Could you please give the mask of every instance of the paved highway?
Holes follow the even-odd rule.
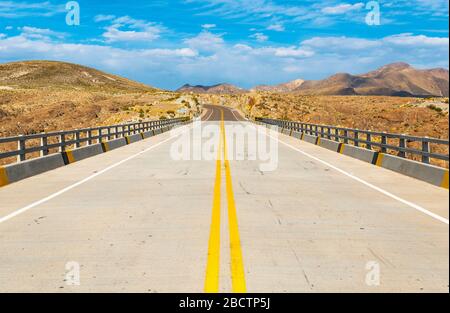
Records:
[[[0,188],[0,292],[24,291],[49,292],[290,292],[448,292],[449,266],[449,194],[447,190],[350,158],[284,135],[277,137],[278,167],[275,171],[262,172],[259,162],[250,160],[234,161],[227,152],[234,143],[229,131],[232,126],[250,126],[235,111],[222,107],[208,106],[203,118],[203,126],[215,126],[218,147],[214,152],[218,157],[211,160],[174,160],[171,156],[173,144],[180,137],[170,132],[37,176]],[[193,125],[184,130],[194,136]],[[244,156],[250,155],[246,147]]]

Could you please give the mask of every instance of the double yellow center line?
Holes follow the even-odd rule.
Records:
[[[217,158],[216,165],[216,173],[212,213],[212,218],[209,242],[206,272],[206,276],[204,290],[208,293],[215,293],[219,292],[220,256],[220,231],[221,199],[222,165],[222,155],[225,167],[226,187],[228,210],[228,220],[230,240],[231,270],[232,291],[236,293],[242,293],[246,292],[245,274],[237,219],[237,214],[233,190],[231,173],[229,159],[228,161],[226,136],[224,124],[224,114],[222,109],[221,114],[220,132]]]

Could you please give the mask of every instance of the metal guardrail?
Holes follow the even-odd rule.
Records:
[[[366,149],[373,150],[373,147],[378,147],[383,154],[390,150],[395,151],[399,157],[406,158],[407,153],[420,156],[423,163],[429,164],[431,159],[437,159],[449,162],[449,154],[432,153],[430,144],[444,145],[448,148],[449,144],[448,140],[434,138],[413,136],[381,132],[370,131],[348,128],[324,125],[263,118],[257,118],[254,120],[264,123],[277,126],[281,128],[287,128],[304,133],[340,142],[347,144],[351,141],[355,147],[364,144]],[[418,142],[421,146],[421,150],[408,147],[410,142]],[[398,140],[398,145],[388,143],[388,140]]]
[[[177,118],[175,119],[159,120],[115,125],[55,132],[43,133],[0,138],[0,144],[17,142],[17,150],[4,152],[0,152],[0,159],[13,157],[17,156],[17,162],[21,162],[27,160],[27,154],[39,152],[40,156],[45,156],[50,154],[50,149],[58,149],[58,152],[63,152],[69,147],[73,146],[77,148],[81,147],[83,143],[90,145],[94,143],[100,143],[106,140],[110,140],[132,135],[184,122],[190,118]],[[27,147],[27,142],[39,140],[39,144],[31,147]]]

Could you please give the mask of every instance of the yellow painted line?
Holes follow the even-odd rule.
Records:
[[[321,138],[319,137],[318,136],[316,145],[320,145]]]
[[[344,144],[341,144],[341,146],[339,150],[339,153],[343,154],[342,153],[344,152],[345,146]]]
[[[221,169],[222,163],[221,159],[222,141],[222,137],[219,135],[219,143],[216,164],[216,175],[215,180],[213,201],[212,216],[209,240],[205,282],[204,289],[205,293],[218,293],[219,291],[220,254],[220,222],[221,190]]]
[[[229,228],[230,241],[231,261],[231,268],[232,290],[236,293],[246,293],[246,288],[245,273],[244,269],[242,251],[241,247],[237,215],[233,190],[230,166],[227,154],[227,150],[226,137],[223,118],[223,110],[222,113],[222,119],[221,123],[224,157],[226,176],[226,187],[228,208]]]
[[[145,136],[143,132],[141,133],[140,134],[142,139],[144,140],[145,138]]]
[[[449,189],[449,171],[447,171],[449,170],[445,171],[441,185],[441,187],[448,189]]]
[[[378,156],[376,163],[376,167],[377,166],[381,167],[383,162],[384,156],[384,154],[383,153],[379,153]]]
[[[5,168],[0,166],[0,187],[4,186],[9,184],[9,181],[8,176],[6,172],[6,170]]]
[[[302,131],[301,138],[299,139],[303,140],[304,136],[305,133],[303,132]]]
[[[69,164],[76,162],[75,157],[74,159],[73,152],[70,150],[66,150],[68,151],[65,151],[67,158]]]
[[[125,137],[127,145],[131,144],[130,143],[130,141],[129,136],[127,136]]]

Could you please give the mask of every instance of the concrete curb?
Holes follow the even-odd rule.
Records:
[[[76,149],[72,150],[68,150],[62,153],[62,154],[65,164],[69,164],[80,161],[87,158],[100,154],[104,153],[103,148],[101,144],[93,144],[95,145],[91,145]]]
[[[129,144],[134,143],[139,141],[143,139],[142,135],[139,133],[140,134],[135,134],[130,136],[126,136],[125,139],[128,145]]]
[[[303,140],[310,143],[317,145],[319,137],[303,133],[302,140]]]
[[[372,164],[376,164],[378,155],[378,152],[358,147],[346,144],[343,144],[340,149],[339,151],[340,153]]]
[[[3,186],[33,176],[58,168],[64,166],[65,164],[63,157],[61,153],[51,155],[42,157],[26,161],[9,165],[2,168],[0,166],[0,186]]]
[[[154,135],[153,131],[147,131],[149,132],[144,132],[143,135],[144,139],[146,139],[154,136]]]
[[[387,154],[382,153],[351,145],[342,143],[327,139],[314,136],[296,131],[286,131],[289,129],[279,129],[279,132],[283,134],[288,134],[293,137],[319,146],[338,153],[361,160],[380,167],[426,182],[439,187],[449,189],[449,170],[439,167]],[[268,123],[263,125],[269,127]]]
[[[128,144],[127,143],[125,138],[120,138],[105,142],[102,143],[103,152],[107,152],[124,146]]]
[[[336,152],[340,151],[342,143],[341,143],[334,141],[328,139],[320,138],[319,142],[319,146],[320,146],[329,150]]]
[[[405,175],[411,177],[427,182],[436,186],[442,187],[448,189],[449,187],[449,171],[443,168],[418,162],[413,160],[410,160],[387,154],[381,153],[380,152],[376,165]]]
[[[302,133],[297,131],[293,131],[291,135],[293,137],[298,139],[302,139]]]

